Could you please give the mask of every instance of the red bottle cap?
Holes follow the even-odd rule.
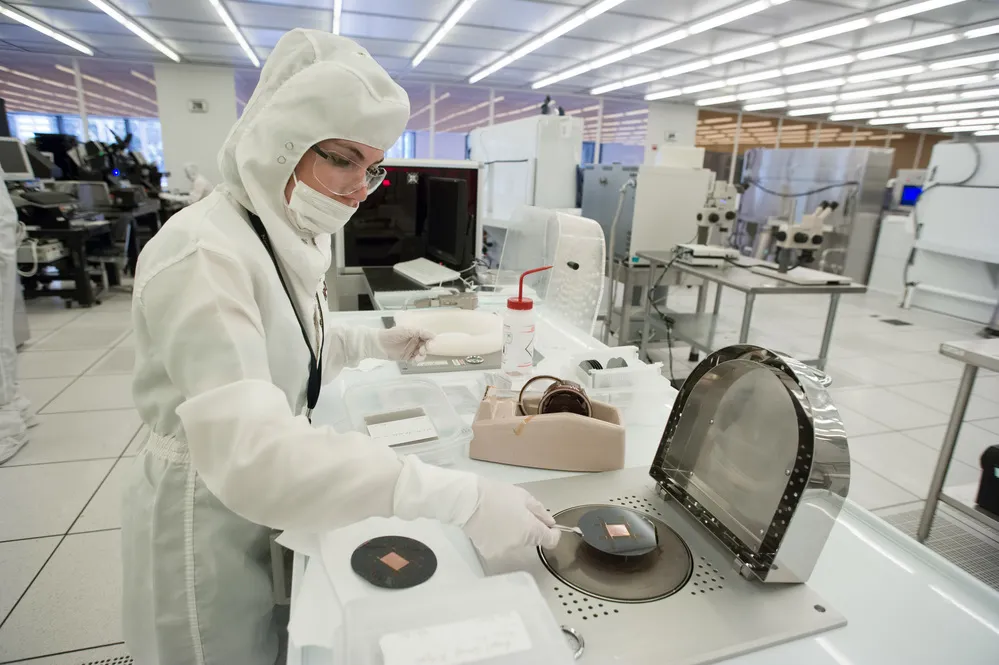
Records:
[[[526,297],[509,297],[507,303],[508,309],[523,311],[533,310],[533,299]]]

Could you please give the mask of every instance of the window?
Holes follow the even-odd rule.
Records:
[[[385,156],[386,159],[411,159],[415,157],[415,131],[405,131],[393,146],[386,151]]]
[[[36,133],[57,133],[57,125],[56,116],[51,115],[11,113],[8,116],[8,121],[12,134],[18,138],[23,142],[28,142],[33,140]]]
[[[106,143],[113,143],[117,141],[115,135],[121,138],[125,137],[126,133],[125,118],[119,118],[92,116],[88,116],[88,123],[90,139],[100,141]]]
[[[139,152],[151,163],[155,163],[161,171],[165,170],[161,125],[160,120],[147,118],[128,119],[128,129],[133,135],[130,146],[132,150]]]

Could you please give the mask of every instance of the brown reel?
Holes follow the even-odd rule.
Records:
[[[589,399],[579,384],[574,382],[547,375],[541,375],[532,378],[526,382],[520,392],[518,399],[518,409],[522,415],[533,415],[555,413],[573,413],[586,417],[591,417],[592,411]],[[546,379],[554,382],[545,390],[538,404],[538,411],[534,414],[528,414],[523,404],[524,395],[530,385],[537,381]]]

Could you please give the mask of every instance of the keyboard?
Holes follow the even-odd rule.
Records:
[[[411,280],[425,286],[430,286],[457,280],[461,275],[457,272],[424,258],[419,258],[414,260],[398,263],[393,266],[394,271]]]

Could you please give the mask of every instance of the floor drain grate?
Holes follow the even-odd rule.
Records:
[[[935,516],[933,527],[926,543],[928,547],[992,588],[999,591],[999,544],[981,533],[948,516],[943,510],[938,510]],[[918,527],[922,512],[921,508],[893,514],[880,514],[884,520],[907,535],[914,536]]]
[[[896,326],[911,326],[912,323],[899,319],[890,318],[888,319],[881,319],[881,322],[889,325]]]

